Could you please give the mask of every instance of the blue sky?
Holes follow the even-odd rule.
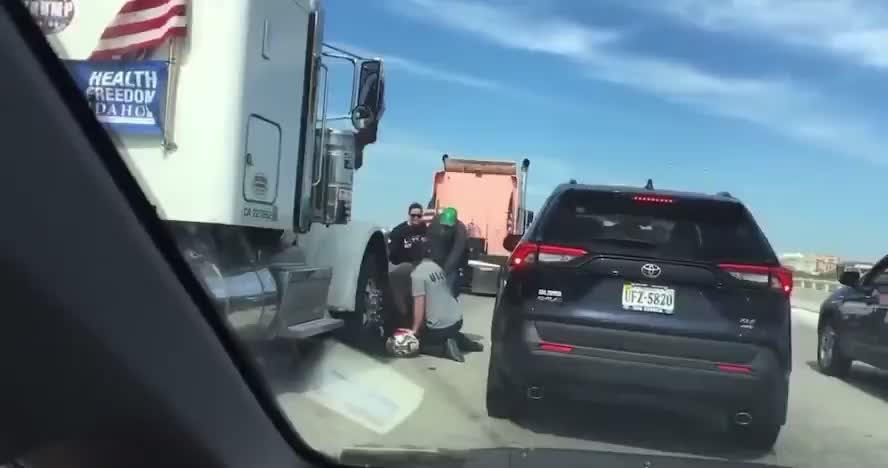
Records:
[[[573,177],[583,182],[641,185],[650,176],[658,187],[705,192],[728,191],[745,200],[777,250],[830,253],[867,260],[888,253],[888,199],[884,175],[888,169],[888,1],[764,0],[327,0],[326,41],[387,60],[387,108],[378,143],[367,151],[366,163],[357,176],[356,217],[392,224],[401,220],[410,201],[428,202],[433,172],[439,168],[441,154],[502,159],[531,158],[529,203],[536,208],[555,185]]]

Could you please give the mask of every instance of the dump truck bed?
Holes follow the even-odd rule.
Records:
[[[515,162],[477,159],[448,158],[444,163],[444,170],[435,172],[431,208],[455,207],[458,211],[460,220],[468,227],[470,237],[485,239],[485,250],[488,255],[510,255],[502,246],[503,239],[514,230],[520,206],[519,167]]]

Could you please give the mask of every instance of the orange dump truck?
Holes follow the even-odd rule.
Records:
[[[487,292],[488,276],[494,276],[500,265],[504,264],[510,252],[503,247],[503,239],[510,234],[522,233],[524,228],[532,219],[533,213],[525,209],[527,178],[530,162],[527,158],[520,162],[459,158],[451,157],[446,154],[442,156],[443,170],[434,173],[433,190],[428,209],[436,211],[445,207],[457,208],[459,219],[468,227],[470,253],[469,257],[470,271],[464,271],[464,285],[474,292]],[[494,278],[493,287],[497,284]]]

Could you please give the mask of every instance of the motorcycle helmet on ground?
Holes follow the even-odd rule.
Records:
[[[386,340],[385,347],[388,354],[397,357],[411,357],[419,354],[420,348],[420,343],[417,337],[408,329],[399,328]]]

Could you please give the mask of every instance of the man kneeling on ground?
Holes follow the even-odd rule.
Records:
[[[483,344],[468,339],[461,331],[463,320],[460,306],[447,283],[447,279],[443,269],[433,259],[439,258],[448,251],[447,240],[438,229],[429,229],[423,248],[423,259],[414,269],[411,274],[413,305],[413,318],[411,330],[419,340],[423,351],[428,354],[439,354],[458,362],[464,362],[463,352],[477,352],[483,350]]]

